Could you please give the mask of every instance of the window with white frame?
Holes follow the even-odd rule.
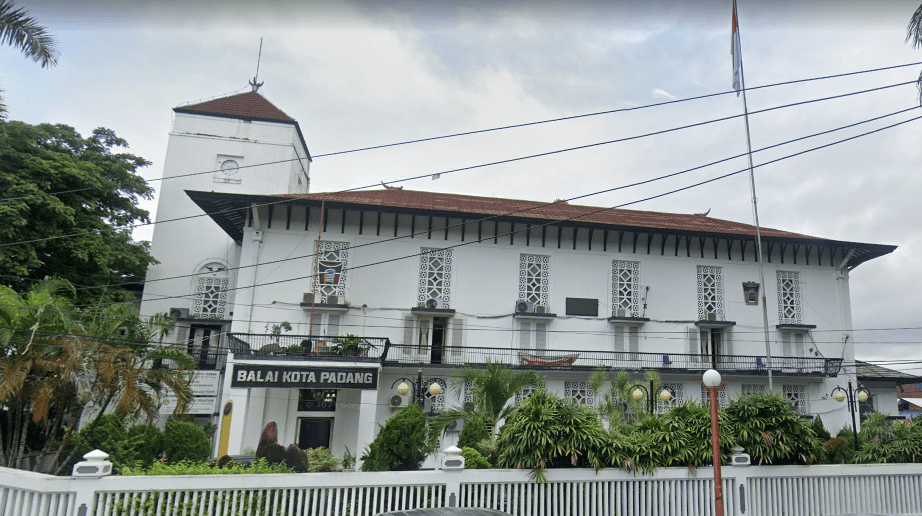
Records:
[[[549,256],[521,254],[520,257],[519,298],[535,305],[542,306],[549,306]]]
[[[584,381],[565,381],[564,384],[565,391],[564,395],[566,399],[570,399],[578,404],[593,406],[594,404],[594,392],[590,388],[588,382]]]
[[[343,333],[349,332],[342,332],[341,327],[342,316],[341,313],[316,311],[313,314],[308,331],[310,335],[319,336],[337,336]]]
[[[421,255],[418,287],[417,302],[423,306],[429,299],[435,299],[438,303],[437,308],[451,308],[452,249],[423,249]]]
[[[436,317],[415,314],[406,316],[404,323],[404,334],[402,350],[403,354],[408,357],[415,356],[415,359],[436,364],[461,364],[463,359],[463,340],[464,320],[460,317]]]
[[[779,324],[802,324],[801,289],[800,274],[797,272],[777,271],[778,311]]]
[[[205,265],[197,272],[195,283],[195,292],[192,313],[192,317],[206,319],[227,319],[227,293],[229,281],[226,266],[218,262],[213,262]]]
[[[703,266],[697,266],[698,315],[699,320],[707,320],[709,314],[714,314],[715,320],[724,320],[724,314],[722,276],[722,269],[719,267]]]
[[[783,394],[792,404],[798,413],[806,415],[808,412],[806,389],[805,385],[783,385]]]
[[[315,275],[312,282],[313,291],[316,297],[319,293],[318,303],[329,303],[329,296],[337,296],[338,304],[342,304],[344,299],[346,284],[349,249],[349,244],[344,242],[337,242],[321,241],[319,245],[319,253],[315,255],[314,266]]]
[[[612,300],[611,304],[613,317],[640,317],[640,289],[639,285],[640,277],[640,262],[622,261],[613,260],[612,265]]]
[[[525,350],[543,350],[547,349],[547,322],[543,321],[519,320],[519,348]]]

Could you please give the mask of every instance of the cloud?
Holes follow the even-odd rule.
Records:
[[[661,89],[656,88],[651,90],[652,94],[656,97],[667,98],[667,99],[674,100],[679,98],[666,91]]]

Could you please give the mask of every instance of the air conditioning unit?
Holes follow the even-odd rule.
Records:
[[[528,313],[533,312],[534,308],[533,303],[527,301],[522,299],[516,301],[515,308],[515,313]]]
[[[335,305],[337,304],[341,304],[341,300],[340,298],[341,296],[332,295],[328,295],[326,298],[326,304],[331,304]]]
[[[393,409],[397,409],[402,408],[407,406],[409,402],[409,394],[405,395],[395,394],[391,396],[389,405]]]
[[[537,314],[544,314],[548,313],[548,309],[546,306],[542,305],[536,305],[534,308],[534,312]]]
[[[473,411],[474,409],[474,402],[470,401],[467,401],[463,403],[463,410],[468,411]]]
[[[631,313],[625,308],[617,308],[614,313],[615,317],[620,317],[624,318],[632,316],[631,315]]]
[[[169,317],[176,319],[185,319],[189,318],[190,309],[186,308],[170,308],[169,313]]]
[[[302,304],[314,304],[314,294],[312,293],[303,293],[302,296]]]
[[[450,423],[445,427],[445,431],[450,432],[459,432],[463,429],[464,423],[464,419],[458,419]]]
[[[429,298],[425,303],[425,308],[430,309],[441,309],[443,306],[442,300],[439,298]]]

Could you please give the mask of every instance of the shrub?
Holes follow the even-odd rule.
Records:
[[[465,469],[490,469],[493,467],[488,460],[475,449],[471,447],[463,447],[462,450],[461,455],[465,460]]]
[[[857,462],[864,463],[910,463],[922,461],[922,424],[914,422],[910,426],[901,421],[893,421],[887,420],[885,415],[878,413],[872,413],[862,424],[859,434],[859,449],[855,457]]]
[[[127,440],[132,444],[131,453],[131,457],[126,457],[126,463],[140,462],[143,465],[149,465],[155,461],[160,459],[163,453],[164,446],[163,433],[160,429],[152,425],[141,424],[130,427],[127,433]]]
[[[164,434],[164,450],[168,462],[173,463],[184,461],[203,462],[209,458],[212,446],[203,429],[194,423],[172,420],[168,420]]]
[[[223,467],[217,467],[213,464],[204,462],[181,461],[173,463],[167,463],[156,461],[146,468],[131,466],[120,469],[119,474],[123,476],[146,476],[169,475],[216,475],[251,474],[292,473],[293,471],[282,463],[270,464],[262,458],[249,465],[245,465],[237,463],[231,463]]]
[[[342,467],[340,467],[340,461],[334,457],[332,453],[328,448],[322,447],[311,449],[305,449],[304,451],[308,459],[308,472],[319,472],[342,471]]]
[[[426,423],[426,415],[416,403],[409,405],[398,412],[388,420],[362,456],[362,471],[395,471],[416,470],[420,468],[425,458],[434,448],[434,442],[429,438]]]
[[[779,394],[746,394],[732,401],[725,410],[726,422],[722,422],[722,435],[745,449],[755,464],[811,464],[823,455],[822,443],[817,437],[809,422],[801,417],[789,400]]]
[[[490,438],[491,434],[487,428],[486,423],[481,416],[475,414],[466,419],[459,436],[457,447],[462,448],[469,447],[480,451],[479,444],[483,441]]]

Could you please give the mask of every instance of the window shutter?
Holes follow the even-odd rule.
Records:
[[[686,350],[686,354],[690,355],[691,362],[696,363],[700,362],[700,351],[698,348],[698,328],[694,326],[689,326],[687,329]]]
[[[312,336],[324,336],[325,334],[322,329],[322,322],[323,312],[315,312],[311,319],[311,329],[310,329]]]
[[[790,336],[788,333],[785,332],[781,334],[782,340],[782,352],[783,356],[788,357],[793,356],[792,349],[792,344]]]
[[[794,349],[796,356],[801,357],[805,357],[805,351],[804,334],[799,332],[794,334]]]
[[[327,321],[327,335],[334,336],[339,335],[340,331],[340,327],[341,315],[339,314],[332,313],[328,314]]]
[[[405,316],[404,321],[403,349],[404,355],[409,355],[411,352],[411,346],[414,344],[413,339],[413,335],[415,323],[415,318],[411,315],[407,315],[409,316]]]
[[[614,351],[619,352],[625,352],[624,326],[620,325],[616,325],[614,328]]]
[[[452,321],[451,353],[452,357],[461,358],[462,354],[463,338],[463,329],[464,323],[463,319],[459,317],[455,317]]]
[[[417,353],[424,356],[428,353],[428,349],[431,344],[429,341],[429,334],[432,321],[429,319],[423,318],[418,320],[418,333],[416,345]]]
[[[633,354],[639,353],[639,329],[636,325],[629,328],[629,351]],[[636,355],[632,358],[636,359]]]
[[[722,344],[722,348],[720,351],[721,354],[726,356],[733,355],[733,343],[732,332],[728,329],[721,332]]]
[[[189,337],[190,327],[187,325],[178,325],[175,329],[176,343],[179,348],[184,351],[188,351],[188,346],[190,346]],[[172,368],[176,367],[175,363],[171,360],[168,359],[163,362],[170,365],[166,366]]]
[[[532,328],[531,327],[531,323],[527,321],[521,321],[519,334],[520,344],[520,349],[530,349],[530,340]]]
[[[547,323],[543,322],[539,322],[535,324],[535,345],[536,349],[542,350],[546,350],[547,332]]]

